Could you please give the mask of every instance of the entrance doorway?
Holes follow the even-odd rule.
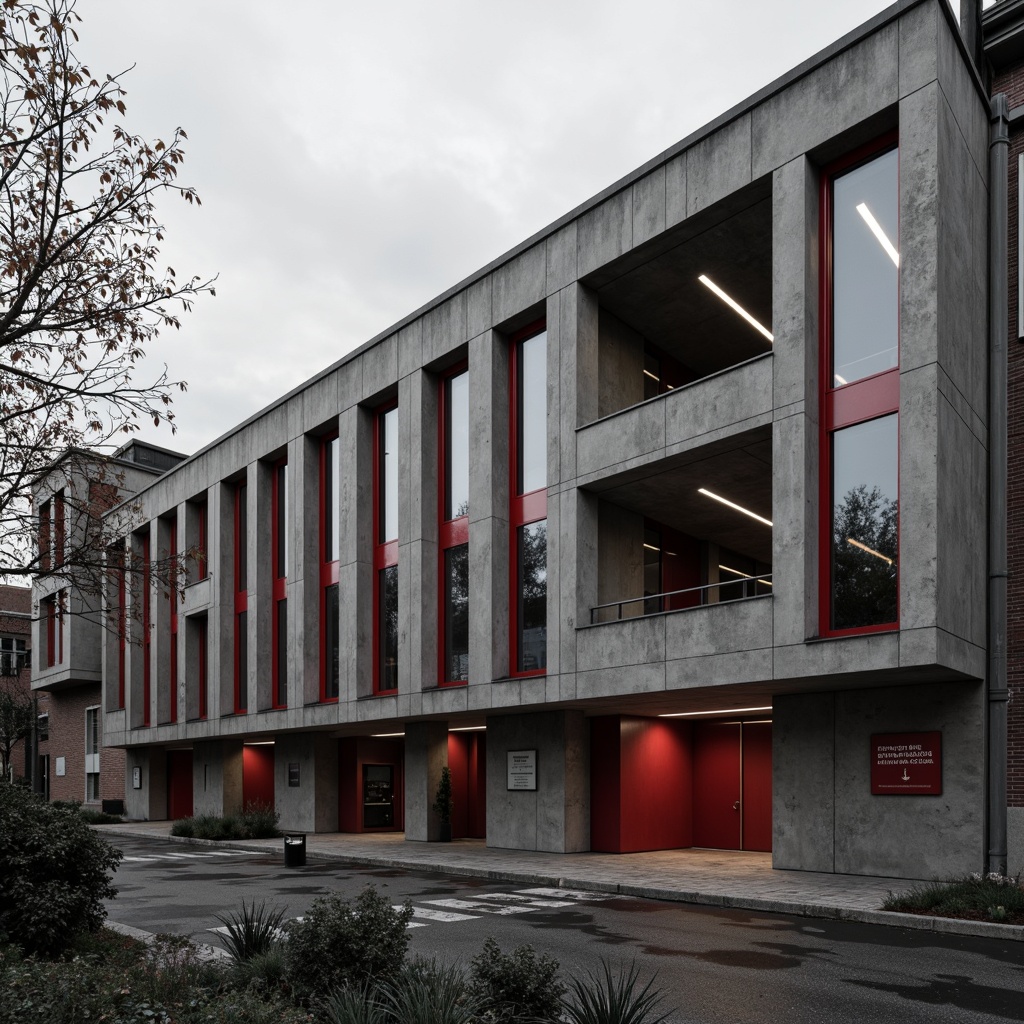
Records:
[[[700,847],[769,852],[771,848],[771,722],[694,722],[693,735],[693,845]]]

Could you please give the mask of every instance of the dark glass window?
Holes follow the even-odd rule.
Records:
[[[445,503],[444,518],[449,521],[469,513],[469,426],[468,371],[446,379],[445,481]]]
[[[323,508],[324,538],[323,561],[328,562],[337,562],[340,557],[340,548],[338,526],[340,503],[340,443],[337,436],[324,441],[323,462]]]
[[[383,691],[396,689],[398,684],[397,675],[398,647],[398,567],[394,564],[379,571],[379,689]]]
[[[378,541],[382,542],[398,538],[398,409],[394,408],[380,414],[379,421],[379,534]]]
[[[468,681],[469,582],[468,543],[445,550],[445,594],[446,602],[444,611],[445,631],[445,670],[446,681]]]
[[[643,555],[644,593],[645,598],[644,609],[644,614],[654,614],[663,610],[662,601],[659,596],[662,592],[662,543],[660,531],[647,528],[644,535]]]
[[[247,612],[243,611],[236,615],[236,690],[235,711],[241,713],[247,711],[248,701],[248,662],[247,639]]]
[[[340,682],[339,639],[339,586],[335,583],[325,588],[324,631],[324,656],[325,662],[323,698],[333,700],[339,698]]]
[[[832,628],[836,630],[892,623],[897,620],[898,568],[898,416],[891,415],[835,431],[833,435],[832,462]]]
[[[281,463],[275,467],[275,533],[276,537],[275,568],[275,577],[280,578],[287,577],[288,553],[288,528],[287,497],[288,463]]]
[[[518,528],[518,661],[517,670],[525,672],[546,669],[546,635],[547,615],[546,602],[547,556],[546,519]]]
[[[236,591],[247,590],[247,486],[243,483],[238,486],[236,492],[236,541],[235,546],[236,568]]]
[[[288,702],[288,639],[287,616],[287,599],[276,602],[276,705],[280,707],[286,707]]]
[[[547,459],[547,358],[546,332],[542,332],[519,343],[518,352],[517,422],[518,426],[518,494],[526,494],[546,487]]]

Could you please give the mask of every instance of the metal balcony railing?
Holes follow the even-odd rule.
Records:
[[[604,603],[590,608],[590,624],[618,621],[627,618],[659,614],[671,611],[748,599],[771,594],[772,574],[753,576],[662,593]],[[687,602],[674,600],[688,595],[696,595],[698,600]],[[643,607],[624,616],[623,611],[639,605]]]

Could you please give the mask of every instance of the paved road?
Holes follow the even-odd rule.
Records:
[[[409,899],[414,907],[412,952],[468,962],[489,934],[506,950],[526,942],[559,958],[566,974],[577,974],[596,965],[600,956],[627,963],[635,959],[646,975],[656,973],[678,1024],[740,1024],[783,1021],[787,1024],[891,1024],[963,1024],[1024,1019],[1024,944],[768,914],[711,909],[546,887],[312,861],[304,868],[284,869],[281,858],[142,839],[118,839],[126,855],[115,880],[121,894],[108,904],[110,920],[148,930],[190,935],[198,941],[216,944],[217,914],[231,913],[245,900],[265,899],[291,916],[300,916],[316,896],[332,889],[353,897],[368,883],[379,887],[397,904]]]

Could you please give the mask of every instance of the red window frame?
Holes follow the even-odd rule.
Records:
[[[894,414],[899,418],[899,350],[896,366],[851,383],[835,386],[832,373],[833,303],[833,182],[840,176],[898,147],[898,131],[892,131],[823,168],[820,187],[820,236],[822,240],[819,297],[819,356],[821,404],[819,422],[819,636],[837,637],[895,631],[899,628],[899,588],[897,575],[896,618],[894,622],[839,629],[831,628],[833,587],[832,572],[832,438],[839,430]],[[897,530],[897,574],[899,562],[899,534]],[[897,471],[897,493],[899,497],[899,475]]]
[[[519,670],[519,562],[518,541],[521,528],[547,519],[547,486],[522,494],[519,490],[520,451],[519,438],[519,404],[521,380],[520,355],[524,343],[546,331],[546,320],[542,318],[512,335],[510,339],[509,465],[510,499],[509,602],[510,644],[509,677],[525,677],[546,675],[546,667],[527,670]]]
[[[396,400],[379,407],[374,411],[373,452],[373,530],[374,542],[373,565],[373,692],[376,696],[397,693],[397,686],[385,689],[381,684],[383,666],[381,662],[380,581],[382,570],[398,565],[399,543],[398,538],[383,538],[381,516],[381,490],[384,485],[382,477],[383,447],[383,421],[387,414],[399,408]]]
[[[337,703],[340,695],[340,677],[338,682],[339,694],[327,695],[328,667],[332,654],[327,648],[330,633],[327,621],[327,594],[331,586],[339,586],[340,559],[331,559],[328,547],[328,515],[333,512],[334,520],[331,529],[335,535],[339,529],[338,514],[340,509],[334,508],[328,490],[328,462],[331,446],[339,441],[338,431],[334,431],[321,438],[319,457],[319,495],[320,579],[320,703]],[[340,477],[340,452],[336,472]],[[339,624],[335,622],[334,629],[339,629]]]
[[[438,594],[438,686],[445,687],[468,685],[468,680],[448,680],[447,675],[446,624],[447,592],[446,554],[449,549],[469,544],[469,513],[450,519],[446,519],[446,499],[448,472],[447,447],[449,423],[448,418],[448,383],[468,370],[468,363],[464,361],[446,372],[440,382],[438,432],[438,511],[439,533]]]
[[[56,663],[56,603],[54,595],[42,600],[43,616],[45,627],[46,657],[46,667],[53,667]]]
[[[55,568],[63,565],[65,560],[66,530],[65,521],[65,491],[61,488],[54,497],[54,531],[53,564]]]
[[[148,727],[151,723],[151,608],[150,583],[151,577],[150,554],[150,539],[148,532],[142,537],[141,546],[142,570],[142,617],[143,643],[142,647],[143,657],[143,726]]]
[[[241,658],[241,644],[246,643],[248,599],[248,562],[247,553],[244,549],[247,542],[248,527],[247,500],[247,484],[244,480],[236,485],[234,496],[234,549],[233,553],[234,599],[233,688],[233,710],[235,714],[247,713],[248,695],[248,678],[243,682],[241,675],[244,660],[247,676],[248,658]]]
[[[51,527],[51,501],[47,499],[41,503],[39,510],[39,526],[38,537],[40,570],[45,573],[50,570],[52,565],[52,551],[51,544],[52,540]]]
[[[287,501],[287,457],[274,462],[272,469],[271,506],[272,619],[271,645],[272,705],[274,709],[287,708],[287,673],[281,678],[280,630],[283,616],[287,625],[287,565],[281,562],[287,559],[287,511],[282,515],[282,504]]]
[[[169,571],[171,584],[168,589],[170,642],[169,646],[169,685],[168,722],[173,725],[177,720],[178,637],[178,615],[177,572],[178,558],[177,523],[176,518],[169,524]]]

